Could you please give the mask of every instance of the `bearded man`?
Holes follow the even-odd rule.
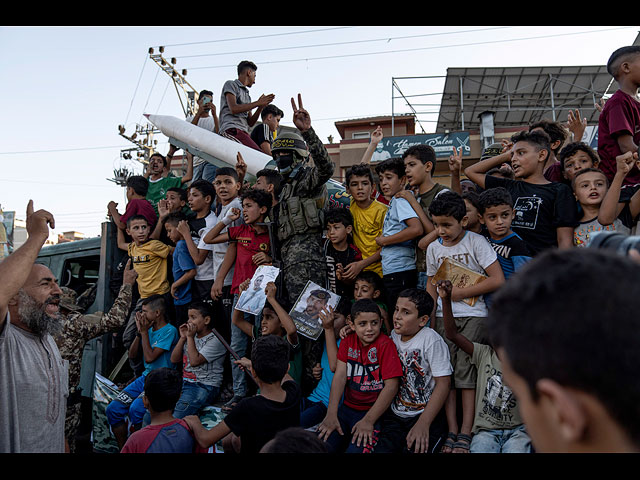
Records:
[[[61,291],[54,276],[48,267],[34,263],[40,249],[48,237],[49,227],[54,228],[54,217],[45,210],[33,211],[33,204],[30,200],[27,210],[27,223],[28,240],[0,264],[0,390],[0,453],[65,453],[64,429],[68,382],[67,362],[62,359],[53,337],[61,332],[64,318],[58,311]]]

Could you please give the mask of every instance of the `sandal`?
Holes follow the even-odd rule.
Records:
[[[452,449],[452,453],[469,453],[469,449],[471,441],[471,436],[464,434],[458,434],[457,440],[453,445]],[[456,450],[462,450],[460,451],[454,451]]]
[[[235,394],[232,398],[221,407],[220,407],[223,412],[230,412],[236,406],[238,402],[244,398],[245,397],[239,396],[235,396]]]
[[[457,435],[452,432],[447,433],[447,438],[441,448],[440,453],[451,453],[457,439]]]

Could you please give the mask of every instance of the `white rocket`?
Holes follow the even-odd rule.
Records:
[[[187,148],[190,152],[216,164],[222,163],[232,167],[236,165],[238,152],[240,152],[247,166],[247,173],[254,176],[270,162],[272,162],[272,157],[252,148],[197,126],[177,117],[163,115],[143,114],[147,119],[169,138],[171,143],[181,148]],[[348,208],[351,197],[346,193],[342,183],[331,178],[327,183],[329,198],[329,206],[342,206]]]
[[[247,173],[254,175],[268,164],[273,158],[262,152],[229,139],[179,118],[165,115],[144,114],[144,116],[166,136],[181,142],[226,163],[230,166],[235,167],[238,152],[240,152],[247,166]]]

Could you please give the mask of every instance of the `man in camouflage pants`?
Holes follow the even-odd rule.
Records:
[[[327,200],[326,182],[330,179],[334,171],[334,166],[325,147],[312,128],[309,113],[303,108],[301,96],[298,95],[299,109],[295,103],[295,99],[291,99],[294,112],[293,120],[301,135],[286,132],[278,136],[272,146],[272,154],[279,171],[284,177],[284,181],[277,205],[273,207],[281,260],[281,275],[290,305],[294,304],[309,280],[321,286],[326,284],[326,265],[324,261],[321,240],[324,225],[322,210]],[[324,345],[324,337],[314,341],[300,336],[303,354],[302,394],[309,394],[317,382],[312,375],[313,366],[320,361]],[[310,154],[314,163],[313,167],[303,165]]]
[[[121,328],[127,320],[132,301],[132,289],[137,276],[129,261],[123,273],[123,282],[117,297],[108,313],[98,312],[91,314],[80,314],[74,303],[75,292],[69,289],[63,290],[60,303],[60,310],[66,317],[62,331],[55,339],[62,357],[69,361],[69,394],[65,425],[65,434],[71,454],[76,452],[75,439],[81,416],[80,390],[78,387],[80,382],[81,366],[85,344],[90,340],[110,332],[114,332]]]

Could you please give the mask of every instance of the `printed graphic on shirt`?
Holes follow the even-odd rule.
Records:
[[[503,383],[501,372],[487,365],[492,371],[488,379],[483,399],[483,407],[481,412],[479,412],[481,416],[490,417],[493,419],[492,423],[497,424],[504,422],[510,422],[513,418],[513,410],[516,405],[516,400],[510,388]]]
[[[361,350],[354,350],[349,348],[348,352],[347,373],[347,377],[349,380],[349,387],[355,391],[364,392],[375,392],[381,390],[384,386],[384,382],[380,377],[380,367],[377,363],[377,348],[373,347],[367,352],[367,357],[370,362],[375,362],[375,364],[369,365],[364,365],[358,360],[361,354]]]
[[[514,205],[515,217],[512,223],[512,226],[530,229],[535,229],[537,224],[540,207],[542,203],[542,198],[534,196],[530,197],[518,197]]]
[[[395,408],[400,412],[422,410],[430,399],[431,391],[427,389],[426,378],[427,376],[425,371],[422,367],[422,357],[420,349],[416,349],[404,354],[402,359],[403,375],[398,395],[394,398]]]

